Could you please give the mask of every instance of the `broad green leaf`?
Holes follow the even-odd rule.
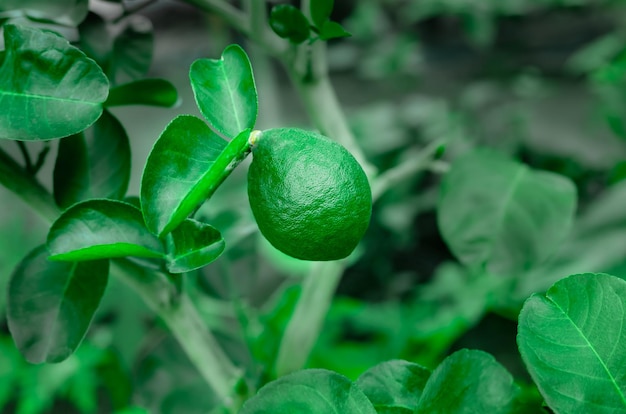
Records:
[[[191,219],[187,219],[169,234],[167,238],[167,248],[168,270],[173,273],[183,273],[203,267],[218,258],[225,248],[225,243],[219,231],[210,225]]]
[[[410,414],[414,413],[423,390],[431,374],[429,370],[417,364],[402,360],[391,360],[379,364],[369,369],[360,376],[356,382],[375,407],[378,414]]]
[[[217,135],[199,118],[188,115],[182,115],[175,118],[165,129],[155,144],[148,158],[143,174],[141,186],[141,203],[148,229],[159,236],[168,233],[181,223],[200,205],[209,198],[240,160],[244,158],[249,152],[248,138],[250,131],[245,130],[229,143]]]
[[[109,111],[104,111],[102,115],[92,127],[79,134],[60,140],[58,153],[55,165],[53,178],[55,202],[62,208],[66,208],[77,202],[92,198],[111,198],[120,199],[125,195],[129,182],[131,170],[131,151],[128,137],[121,123]]]
[[[130,256],[157,258],[163,257],[162,243],[146,229],[140,210],[128,203],[112,200],[96,199],[82,202],[74,205],[65,211],[53,224],[48,235],[47,242],[51,260],[77,261]]]
[[[376,411],[370,402],[360,389],[346,377],[331,371],[320,369],[311,369],[296,372],[282,377],[275,381],[269,383],[259,390],[257,394],[245,403],[239,414],[258,414],[262,413],[283,414],[357,413],[362,414],[376,414]]]
[[[48,253],[44,245],[34,250],[20,263],[11,277],[8,288],[8,306],[7,311],[9,328],[18,348],[30,363],[59,362],[71,355],[83,339],[105,290],[108,276],[108,260],[79,263],[69,262],[52,262],[47,260]]]
[[[146,105],[166,107],[174,107],[178,102],[178,94],[176,88],[168,81],[161,79],[142,79],[114,87],[110,90],[108,98],[104,104],[107,107],[129,105]]]
[[[70,26],[74,26],[80,23],[86,16],[88,12],[88,0],[56,0],[52,1],[48,0],[3,0],[0,3],[0,12],[7,11],[19,11],[29,18],[41,21],[49,21]]]
[[[512,276],[528,270],[544,261],[557,249],[570,230],[576,206],[576,188],[568,178],[553,173],[533,170],[522,164],[509,159],[493,151],[483,149],[473,151],[455,160],[442,182],[438,207],[438,223],[442,236],[457,258],[467,266],[484,268],[495,275]]]
[[[554,284],[544,295],[535,294],[526,301],[519,317],[517,341],[521,355],[530,373],[550,408],[557,413],[609,413],[626,412],[626,308],[626,281],[610,275],[589,273],[570,276]]]
[[[0,138],[20,140],[45,140],[64,137],[77,133],[87,128],[99,118],[102,112],[102,104],[106,99],[108,92],[108,81],[97,64],[59,35],[29,27],[13,25],[4,25],[4,34],[6,55],[0,67],[0,111],[3,115],[0,119]]]
[[[128,21],[127,25],[118,37],[116,37],[113,43],[113,49],[106,66],[106,73],[113,84],[117,85],[135,80],[144,76],[148,71],[151,65],[154,45],[154,40],[152,24],[147,18],[139,15],[134,15]]]
[[[274,7],[272,9],[269,22],[271,27],[276,34],[281,37],[287,39],[291,42],[297,44],[304,42],[310,37],[310,28],[308,20],[299,9],[291,5],[282,4]]]
[[[310,12],[313,23],[320,29],[329,19],[333,9],[334,4],[334,0],[310,0]]]
[[[344,29],[339,23],[332,21],[326,21],[320,29],[320,34],[319,32],[320,39],[324,40],[328,40],[336,38],[348,37],[352,35]]]
[[[203,115],[215,131],[229,138],[234,137],[243,130],[254,127],[258,111],[258,98],[252,70],[249,60],[245,52],[240,46],[234,44],[227,47],[219,60],[209,59],[199,59],[192,64],[190,70],[190,79],[197,105]]]
[[[511,412],[519,389],[513,382],[513,378],[507,370],[495,360],[493,356],[482,351],[462,349],[447,357],[433,372],[424,388],[415,413],[420,414],[448,413],[463,414],[486,413],[495,414]]]

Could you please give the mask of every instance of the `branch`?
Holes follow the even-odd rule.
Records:
[[[227,358],[211,333],[206,327],[187,296],[178,294],[173,284],[168,281],[165,275],[145,268],[130,259],[114,259],[112,263],[112,273],[137,292],[166,324],[198,371],[225,405],[238,404],[233,399],[233,389],[241,377],[241,373]],[[51,224],[61,213],[50,194],[34,177],[30,175],[5,152],[0,148],[0,183],[21,198],[43,218]]]
[[[214,13],[222,17],[227,23],[240,32],[246,35],[250,34],[250,30],[246,16],[240,10],[223,0],[183,0],[186,2],[197,7],[198,8],[207,12]]]
[[[421,171],[430,169],[433,165],[432,157],[440,146],[446,141],[443,139],[437,139],[432,141],[417,153],[416,156],[406,160],[384,172],[377,177],[372,184],[372,197],[376,201],[385,191],[399,183]]]

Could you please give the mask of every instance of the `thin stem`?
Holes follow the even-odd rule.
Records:
[[[21,166],[9,155],[0,148],[0,184],[7,188],[28,204],[32,208],[46,221],[52,222],[60,215],[60,210],[56,205],[51,195],[25,168]]]
[[[212,388],[226,406],[233,405],[232,392],[242,373],[234,367],[213,336],[206,328],[204,323],[187,295],[179,295],[174,287],[163,274],[149,270],[130,260],[114,260],[112,269],[115,275],[131,288],[138,292],[146,303],[166,324],[201,375]]]
[[[343,273],[345,265],[341,260],[333,262],[314,262],[310,273],[305,277],[300,296],[293,314],[284,333],[280,345],[275,367],[275,373],[279,377],[302,368],[306,363],[323,326],[324,320],[332,301],[336,289]]]
[[[238,31],[246,35],[250,34],[250,28],[248,24],[248,20],[244,13],[226,1],[222,0],[183,0],[186,2],[193,5],[202,10],[216,14],[220,16],[231,26]]]
[[[31,159],[30,154],[24,142],[22,141],[15,141],[23,157],[25,165],[25,170],[29,172],[32,172],[33,168],[32,160]]]
[[[318,79],[308,82],[300,80],[299,75],[291,71],[292,79],[304,103],[307,112],[313,123],[322,134],[334,139],[343,145],[355,158],[363,168],[371,181],[376,174],[376,168],[368,161],[351,130],[348,124],[342,108],[338,100],[334,89],[328,77],[324,76]]]
[[[236,406],[239,402],[233,400],[233,389],[242,376],[239,370],[230,362],[186,295],[181,295],[164,274],[148,269],[129,259],[117,259],[112,261],[112,272],[138,293],[166,324],[196,368],[224,404],[228,406]],[[47,221],[51,223],[59,216],[60,211],[49,192],[31,175],[5,152],[0,148],[0,183],[25,201]]]
[[[372,183],[372,196],[375,201],[388,189],[403,181],[407,178],[414,175],[420,171],[429,169],[432,165],[432,156],[443,143],[445,139],[438,139],[432,141],[419,151],[416,155],[379,175]]]

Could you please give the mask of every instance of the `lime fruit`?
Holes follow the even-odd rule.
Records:
[[[248,194],[252,210],[261,232],[270,243],[280,251],[298,259],[320,261],[336,260],[349,256],[363,236],[369,224],[372,206],[371,190],[366,175],[354,157],[341,145],[319,134],[303,130],[286,128],[282,129],[272,129],[251,135],[253,160],[248,173]]]

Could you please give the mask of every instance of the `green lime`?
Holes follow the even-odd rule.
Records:
[[[248,194],[252,210],[261,232],[270,243],[279,250],[295,258],[319,261],[336,260],[349,256],[363,236],[369,224],[372,206],[371,191],[366,175],[359,164],[347,150],[337,143],[317,133],[296,129],[271,129],[251,136],[253,158],[248,175]]]

